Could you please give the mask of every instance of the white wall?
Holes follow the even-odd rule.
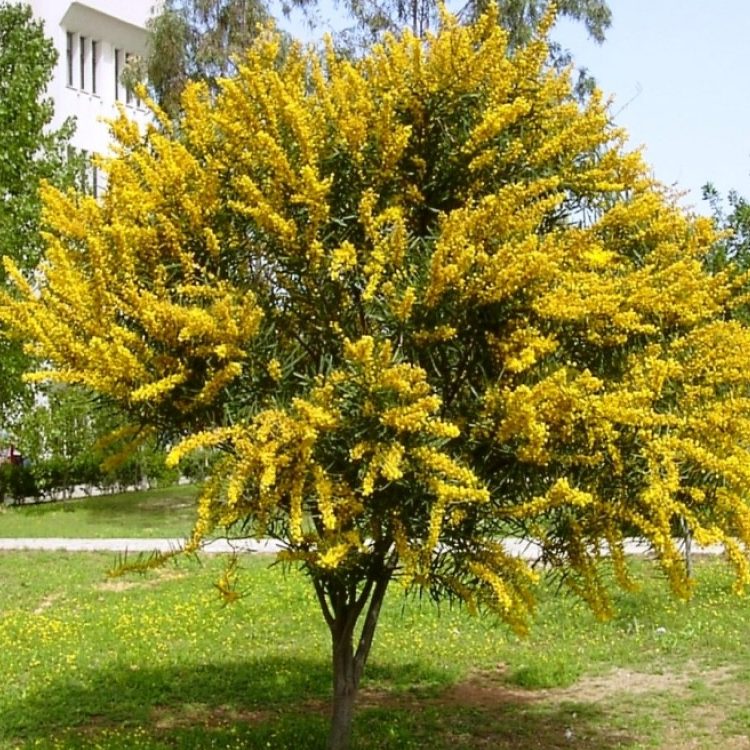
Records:
[[[90,153],[107,153],[109,140],[107,125],[101,120],[116,116],[116,100],[125,104],[129,115],[142,123],[149,117],[137,101],[126,102],[125,88],[115,82],[115,50],[119,50],[119,66],[124,65],[126,54],[144,55],[146,51],[147,33],[144,26],[151,14],[154,0],[86,0],[78,3],[66,0],[30,0],[30,4],[36,16],[44,21],[46,35],[52,39],[58,52],[59,58],[48,92],[55,104],[54,128],[68,117],[75,116],[77,125],[72,145]],[[96,54],[96,91],[93,90],[94,67],[91,52]],[[68,60],[68,33],[70,33],[72,60]]]

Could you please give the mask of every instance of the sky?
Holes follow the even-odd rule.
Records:
[[[609,0],[614,20],[601,47],[587,38],[584,25],[560,22],[552,35],[572,52],[577,64],[587,67],[605,93],[614,97],[612,109],[616,122],[628,130],[633,145],[645,145],[645,158],[659,181],[690,192],[680,202],[702,213],[709,212],[701,197],[701,186],[710,180],[724,195],[731,188],[750,198],[750,67],[748,63],[748,39],[750,32],[750,0]]]
[[[553,31],[553,37],[572,52],[575,62],[589,69],[606,95],[613,97],[611,108],[615,121],[629,132],[632,146],[645,146],[645,157],[657,179],[686,193],[680,203],[700,213],[708,213],[708,206],[701,199],[701,186],[710,180],[723,195],[732,188],[750,198],[750,38],[750,0],[608,0],[614,19],[602,46],[588,38],[584,25],[562,19]],[[319,11],[321,29],[340,29],[346,24],[330,0],[324,0]],[[296,21],[287,26],[295,35],[308,40],[323,31],[313,34]]]

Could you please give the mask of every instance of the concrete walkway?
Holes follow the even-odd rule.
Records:
[[[185,540],[176,538],[166,539],[116,538],[92,539],[59,538],[0,538],[0,550],[57,550],[94,552],[99,551],[142,553],[156,552],[167,552],[179,549]],[[262,540],[240,539],[234,540],[218,539],[206,543],[201,550],[209,554],[238,552],[273,553],[282,548],[281,544],[274,540]],[[534,561],[540,557],[541,549],[538,544],[518,539],[505,539],[503,544],[512,556]],[[650,552],[649,546],[642,541],[634,539],[627,541],[625,547],[627,555],[644,555]],[[724,551],[722,545],[713,545],[709,547],[701,547],[693,545],[692,554],[720,554]]]
[[[179,538],[167,539],[115,538],[90,539],[72,538],[0,538],[0,550],[43,550],[52,551],[57,550],[94,552],[99,551],[147,553],[152,552],[167,552],[179,549],[185,541]],[[272,540],[235,540],[217,539],[206,543],[201,550],[207,553],[229,553],[235,551],[241,552],[274,553],[280,548],[280,544]]]

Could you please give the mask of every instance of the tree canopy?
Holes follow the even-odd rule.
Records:
[[[234,60],[251,44],[261,23],[269,18],[267,4],[261,0],[166,0],[158,13],[149,20],[150,50],[142,70],[136,71],[134,76],[148,82],[161,106],[172,114],[178,110],[181,93],[190,80],[201,80],[215,86],[217,80],[235,72]]]
[[[730,190],[726,197],[726,207],[719,192],[710,182],[703,186],[703,198],[709,203],[714,220],[721,233],[714,252],[710,257],[711,267],[715,269],[726,269],[730,267],[738,273],[747,273],[750,269],[750,204],[746,198],[734,190]]]
[[[66,163],[66,145],[73,128],[70,122],[57,132],[49,129],[53,114],[53,103],[44,94],[58,56],[51,40],[45,37],[42,23],[34,20],[29,5],[2,3],[0,7],[0,253],[10,256],[21,269],[31,269],[38,263],[42,245],[39,229],[41,205],[38,192],[41,181],[46,180],[61,184],[73,177]],[[0,336],[0,415],[10,407],[22,392],[20,374],[27,364],[20,349]],[[5,284],[5,274],[0,270],[0,285]]]
[[[508,33],[508,45],[510,49],[515,49],[529,42],[545,14],[554,6],[555,13],[584,23],[589,34],[599,43],[603,42],[611,21],[611,12],[605,0],[559,0],[553,3],[548,0],[501,0],[495,4],[498,22]],[[438,23],[441,4],[433,0],[344,0],[343,4],[361,29],[372,38],[385,31],[395,33],[408,26],[415,35],[422,35]],[[465,22],[475,21],[492,4],[486,0],[469,0],[458,10],[458,16]]]
[[[191,549],[216,528],[282,541],[281,559],[306,570],[332,635],[334,681],[333,748],[346,747],[356,692],[388,584],[493,611],[520,632],[528,626],[539,573],[504,547],[507,535],[537,539],[544,564],[564,572],[564,582],[603,617],[610,611],[600,564],[613,564],[620,584],[631,584],[623,544],[627,534],[647,539],[677,595],[691,590],[673,535],[673,524],[684,519],[699,543],[723,543],[743,588],[750,580],[744,545],[749,542],[750,331],[727,314],[735,302],[730,277],[703,269],[715,237],[710,220],[686,216],[663,195],[595,92],[583,105],[575,96],[569,74],[550,68],[545,35],[553,19],[546,15],[538,38],[509,53],[509,37],[492,8],[468,27],[446,15],[436,34],[387,36],[359,61],[284,44],[273,30],[262,33],[215,97],[204,83],[186,87],[177,124],[156,110],[163,124],[144,133],[123,117],[112,125],[118,152],[106,164],[109,189],[101,199],[45,188],[47,250],[33,285],[6,259],[18,291],[3,297],[0,318],[50,366],[37,377],[82,385],[120,404],[135,421],[175,436],[172,464],[200,448],[221,453],[203,490]]]
[[[252,43],[262,22],[270,17],[269,3],[262,0],[166,0],[149,22],[150,42],[147,59],[133,62],[134,67],[127,72],[128,83],[146,82],[160,106],[173,117],[178,111],[182,92],[189,81],[204,81],[214,89],[219,79],[236,73],[235,62]],[[345,30],[337,41],[348,49],[366,47],[385,33],[399,33],[403,27],[411,28],[414,34],[421,35],[437,23],[440,4],[432,0],[344,0],[341,5],[354,23],[353,28]],[[497,5],[497,21],[508,31],[508,49],[514,49],[528,42],[544,14],[551,6],[550,0],[502,0]],[[559,15],[584,23],[590,35],[601,44],[611,21],[611,12],[605,0],[562,0],[554,4]],[[484,0],[472,0],[461,9],[460,16],[464,22],[474,21],[489,4]],[[309,14],[314,13],[315,0],[283,0],[281,10],[286,15],[295,7]],[[555,43],[550,43],[551,55],[560,68],[571,63],[571,55]],[[579,92],[591,87],[592,80],[583,69],[577,87]]]

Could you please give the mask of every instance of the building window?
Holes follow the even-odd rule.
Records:
[[[115,100],[120,102],[124,100],[126,104],[140,108],[142,103],[130,87],[127,82],[133,79],[133,71],[129,70],[129,65],[136,60],[132,54],[121,49],[114,48],[114,86]]]
[[[114,84],[115,100],[118,101],[121,99],[121,86],[122,64],[122,50],[115,48],[114,51]]]
[[[126,104],[131,105],[134,103],[134,96],[130,87],[131,86],[126,86],[126,96],[125,98]],[[131,58],[131,54],[126,52],[125,55],[125,65],[127,66]]]
[[[86,45],[87,39],[83,36],[79,36],[79,49],[80,71],[80,89],[83,90],[86,88]]]
[[[67,32],[66,37],[66,64],[67,62],[66,79],[67,85],[72,87],[74,84],[73,80],[74,78],[74,45],[75,41],[73,32]]]
[[[93,94],[97,94],[97,71],[98,57],[100,49],[100,43],[92,39],[91,44],[91,91]]]
[[[80,162],[78,178],[78,187],[83,194],[87,194],[88,183],[87,174],[89,166],[89,154],[87,150],[84,149],[80,151]]]

